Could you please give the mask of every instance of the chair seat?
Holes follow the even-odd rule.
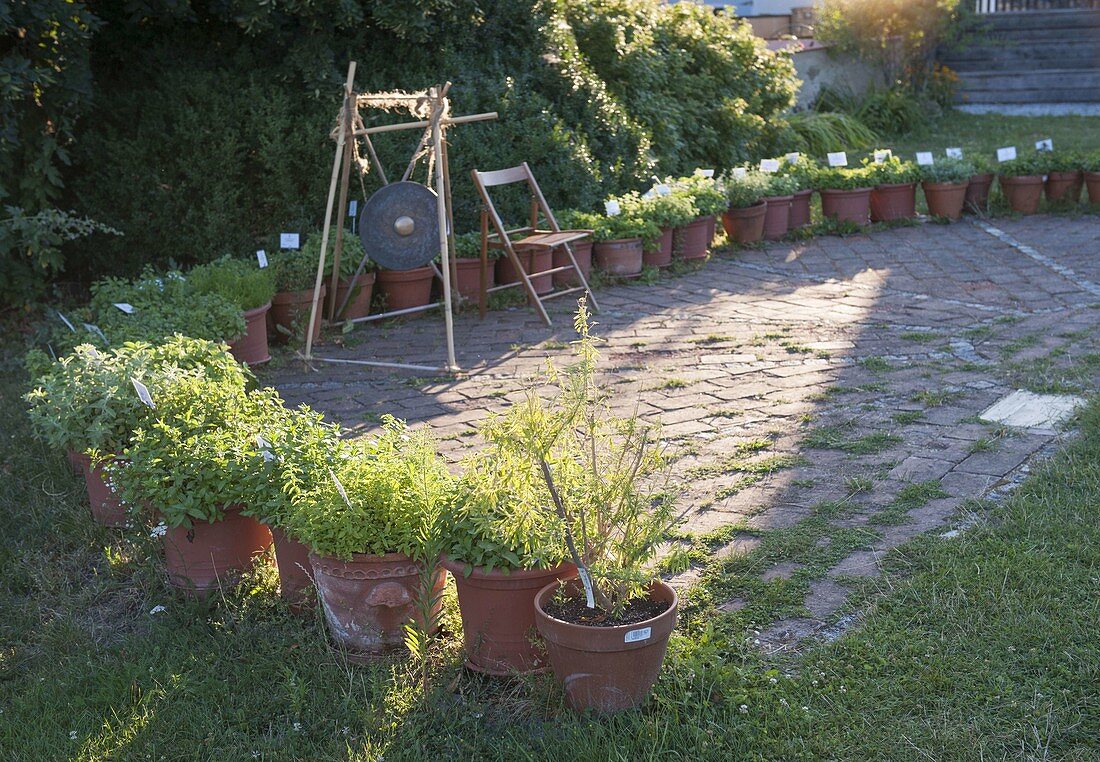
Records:
[[[513,242],[513,247],[534,248],[554,248],[589,236],[592,231],[580,230],[569,230],[560,232],[544,231],[536,231],[531,235]]]

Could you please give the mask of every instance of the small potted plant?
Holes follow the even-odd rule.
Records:
[[[767,175],[767,186],[763,200],[766,204],[763,229],[763,237],[769,240],[777,240],[782,238],[788,233],[790,214],[795,192],[799,189],[798,180],[794,176],[776,173]]]
[[[700,216],[695,208],[692,196],[686,193],[670,193],[666,195],[656,194],[640,198],[637,214],[655,225],[658,230],[658,237],[644,241],[643,262],[645,266],[663,269],[669,267],[672,262],[674,229],[689,225]]]
[[[314,579],[331,636],[353,661],[370,661],[404,647],[406,627],[411,621],[428,630],[433,626],[423,612],[437,613],[446,571],[432,572],[438,560],[440,511],[450,500],[453,480],[437,453],[430,432],[425,428],[410,431],[403,423],[386,415],[381,433],[358,443],[344,443],[331,464],[330,476],[296,496],[283,524],[286,532],[309,546]]]
[[[892,155],[880,162],[864,161],[864,167],[869,181],[873,186],[870,198],[871,222],[882,222],[913,218],[916,214],[916,184],[920,177],[917,165]]]
[[[1012,211],[1021,214],[1035,214],[1038,210],[1043,190],[1043,157],[1036,153],[1032,155],[1020,157],[1000,163],[998,170],[1000,187]]]
[[[1095,205],[1100,205],[1100,151],[1095,151],[1082,157],[1082,165],[1084,182],[1087,187],[1088,203]]]
[[[860,226],[868,224],[870,216],[870,197],[873,183],[866,168],[823,168],[816,177],[821,198],[823,216],[840,222],[850,222]]]
[[[593,254],[596,266],[610,275],[625,278],[635,278],[641,274],[643,267],[643,253],[647,241],[651,243],[660,236],[656,225],[639,214],[637,204],[624,201],[621,213],[599,217],[593,233]]]
[[[796,158],[786,158],[781,162],[780,173],[792,178],[797,183],[793,193],[788,220],[788,232],[809,226],[812,222],[811,205],[818,170],[818,166],[811,160],[804,156],[800,155]]]
[[[678,252],[681,259],[688,261],[705,258],[715,237],[718,216],[723,214],[729,208],[725,189],[712,179],[698,176],[679,178],[671,186],[672,193],[686,195],[690,200],[698,216],[693,221],[674,230],[674,252]]]
[[[970,178],[966,193],[964,208],[967,212],[977,214],[985,214],[988,210],[990,192],[994,176],[992,164],[987,158],[980,156],[969,157],[968,161],[974,166],[974,173]]]
[[[750,170],[740,175],[729,175],[723,178],[727,208],[722,215],[723,226],[730,241],[743,244],[758,242],[763,236],[767,204],[763,199],[768,192],[769,184],[769,177],[761,172]]]
[[[559,385],[558,395],[546,401],[533,390],[508,412],[502,440],[516,458],[526,457],[542,477],[550,502],[539,506],[556,515],[569,556],[578,570],[578,577],[564,584],[552,581],[535,597],[535,622],[548,648],[551,668],[571,708],[609,713],[635,707],[645,700],[658,676],[677,613],[677,597],[672,588],[657,578],[650,565],[656,550],[676,521],[671,499],[658,477],[667,463],[655,432],[634,417],[622,419],[610,415],[605,395],[595,382],[598,357],[583,299],[575,322],[581,338],[575,345],[577,362],[559,371],[551,369],[549,377]]]
[[[249,568],[271,544],[271,531],[245,510],[245,502],[255,489],[255,480],[261,477],[257,437],[264,424],[256,398],[234,380],[212,379],[200,373],[184,372],[163,378],[152,393],[155,406],[151,420],[136,430],[123,454],[128,462],[108,468],[126,505],[148,505],[163,525],[161,536],[170,585],[201,597],[233,580],[233,576]]]
[[[443,565],[455,578],[462,620],[466,666],[472,670],[497,675],[525,674],[544,670],[547,664],[544,649],[539,642],[534,621],[534,598],[538,591],[553,581],[568,579],[576,574],[576,568],[568,562],[557,515],[539,508],[550,500],[540,475],[527,457],[518,457],[510,445],[508,429],[516,415],[512,415],[492,416],[480,429],[489,447],[469,461],[456,489],[454,503],[447,513]]]
[[[473,300],[479,299],[481,286],[481,234],[477,231],[456,235],[454,240],[455,252],[456,291],[464,297]],[[491,260],[498,258],[501,250],[490,248],[487,255],[490,260],[486,275],[487,279],[485,288],[492,288],[495,284],[495,271]]]
[[[973,164],[966,160],[948,157],[926,166],[920,168],[923,189],[928,209],[930,215],[955,220],[961,216],[970,179],[976,172]]]
[[[307,249],[282,250],[268,258],[274,275],[276,289],[269,314],[273,337],[283,341],[296,336],[304,336],[310,319],[318,264],[318,251],[312,254]],[[321,334],[322,313],[321,305],[327,292],[327,285],[322,279],[318,316],[314,325],[313,340],[317,341]]]
[[[204,265],[193,268],[188,275],[192,287],[200,294],[216,294],[232,302],[241,310],[245,323],[244,334],[230,341],[230,350],[239,361],[252,365],[264,363],[270,360],[267,331],[267,316],[275,290],[274,277],[269,268],[258,268],[257,263],[231,258],[226,256]]]
[[[364,257],[364,250],[359,236],[345,230],[343,237],[336,292],[331,291],[332,269],[334,265],[334,232],[330,233],[329,249],[326,259],[326,270],[323,280],[325,287],[324,309],[320,314],[327,318],[330,307],[334,309],[334,319],[339,320],[352,320],[369,315],[376,276],[377,266],[367,259],[362,271],[356,274]],[[316,269],[320,254],[322,232],[312,232],[305,240],[301,249],[301,256],[304,261],[312,262],[313,271],[308,282],[309,298],[311,303]]]
[[[599,219],[599,215],[574,209],[563,209],[554,214],[561,230],[581,230],[594,231]],[[592,261],[593,239],[590,237],[569,243],[578,267],[586,280],[590,277]],[[563,288],[579,286],[580,282],[574,272],[565,271],[553,274],[553,286]],[[552,263],[554,269],[571,264],[563,246],[554,249]]]
[[[1045,195],[1048,202],[1061,202],[1075,205],[1079,202],[1083,184],[1082,157],[1074,152],[1047,152],[1045,156],[1044,168],[1046,172],[1046,179],[1044,185]]]

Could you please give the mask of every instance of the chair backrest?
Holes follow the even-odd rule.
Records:
[[[560,228],[542,193],[540,188],[528,164],[524,161],[521,165],[499,170],[484,172],[475,169],[471,170],[471,176],[485,208],[499,235],[504,236],[504,226],[488,193],[488,188],[522,182],[526,182],[532,197],[531,212],[531,229],[537,227],[537,218],[540,210],[553,231],[558,232]]]

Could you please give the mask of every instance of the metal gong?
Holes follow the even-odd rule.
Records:
[[[359,219],[359,234],[366,253],[370,260],[387,269],[402,271],[427,265],[440,254],[437,194],[428,187],[412,181],[401,181],[384,186],[375,192],[365,204]]]

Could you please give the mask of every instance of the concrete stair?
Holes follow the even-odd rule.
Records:
[[[943,62],[958,73],[960,78],[957,101],[964,104],[1100,103],[1100,10],[1057,10],[994,14],[984,17],[971,42],[963,49],[951,52],[943,57]]]

